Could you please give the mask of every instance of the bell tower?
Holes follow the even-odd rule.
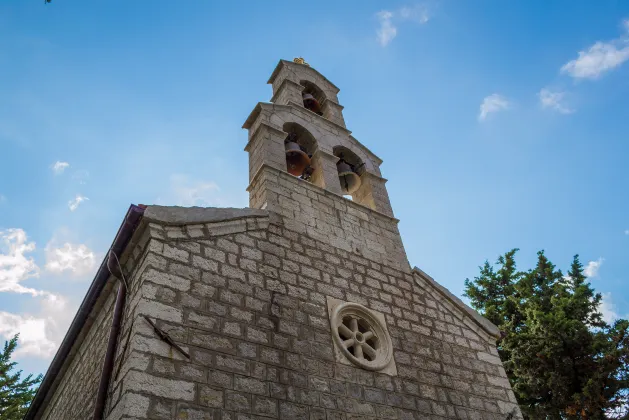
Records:
[[[258,103],[242,127],[250,131],[245,149],[249,154],[250,207],[270,210],[283,215],[285,224],[299,231],[328,239],[332,237],[342,243],[347,250],[379,258],[393,259],[404,267],[409,268],[385,185],[387,181],[379,172],[382,160],[352,136],[346,126],[338,96],[339,88],[301,58],[297,58],[292,61],[280,60],[268,81],[273,87],[272,101]],[[369,227],[367,219],[374,219]]]

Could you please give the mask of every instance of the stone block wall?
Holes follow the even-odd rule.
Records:
[[[378,212],[292,176],[287,173],[268,167],[262,167],[250,186],[250,205],[254,208],[264,208],[277,213],[282,217],[282,222],[288,229],[321,241],[339,249],[357,254],[401,270],[410,270],[409,265],[397,225],[399,221],[389,215]]]
[[[74,420],[91,418],[93,412],[96,395],[109,334],[109,327],[111,323],[116,292],[110,289],[101,296],[102,302],[98,310],[94,311],[95,320],[83,338],[82,342],[75,344],[76,348],[71,361],[65,371],[61,374],[55,391],[51,396],[40,419],[49,420],[63,419]]]
[[[268,216],[183,226],[151,226],[143,270],[135,278],[142,295],[134,310],[134,332],[115,392],[117,402],[107,419],[223,419],[364,419],[503,419],[519,413],[491,336],[454,303],[417,272],[373,260],[292,228],[281,215],[270,212]],[[397,377],[335,363],[325,296],[362,304],[384,314],[393,343]],[[147,314],[191,355],[189,360],[158,338],[148,324],[141,322],[140,314]]]

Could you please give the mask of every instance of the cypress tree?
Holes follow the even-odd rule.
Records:
[[[587,419],[626,418],[629,384],[629,321],[620,319],[609,325],[603,320],[599,308],[602,296],[594,291],[584,273],[577,254],[574,258],[566,276],[548,260],[543,251],[539,251],[536,267],[523,273],[516,270],[515,248],[498,259],[496,268],[487,262],[481,267],[479,276],[465,282],[465,295],[470,299],[472,306],[500,328],[502,336],[498,343],[499,354],[524,415],[528,419]]]
[[[41,381],[41,374],[34,378],[30,375],[21,380],[22,371],[12,372],[16,366],[16,362],[11,362],[11,357],[17,346],[18,334],[5,343],[3,351],[0,354],[0,419],[5,420],[20,420],[24,417]]]

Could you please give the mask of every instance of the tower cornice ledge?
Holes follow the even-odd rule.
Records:
[[[266,102],[258,102],[247,118],[242,127],[244,129],[249,129],[253,128],[260,115],[265,111],[272,113],[275,111],[283,111],[293,113],[299,115],[305,119],[315,118],[319,121],[323,122],[331,128],[346,134],[350,142],[356,147],[361,149],[367,153],[374,161],[378,165],[382,164],[383,160],[376,155],[368,148],[356,139],[352,134],[351,130],[348,129],[331,121],[326,118],[304,108],[298,104],[291,101],[287,105],[283,105]],[[282,131],[281,128],[271,123],[269,118],[265,125],[280,131]],[[257,126],[254,131],[249,134],[249,138],[252,138],[257,130]]]
[[[340,92],[340,89],[328,79],[318,71],[311,66],[305,66],[305,65],[282,59],[280,59],[272,74],[266,84],[272,84],[277,76],[281,70],[283,66],[294,67],[304,68],[308,71],[312,72],[327,82],[332,87],[336,90],[336,93]]]
[[[264,218],[269,216],[269,212],[265,210],[248,208],[229,208],[207,207],[190,207],[168,206],[151,205],[147,207],[144,213],[144,217],[145,221],[167,225],[179,225],[198,224],[222,222],[245,218]]]
[[[399,224],[399,219],[370,208],[361,204],[359,204],[340,195],[315,185],[307,181],[300,179],[267,164],[262,164],[253,177],[247,189],[250,192],[261,176],[262,173],[266,170],[272,171],[282,178],[295,182],[299,182],[306,189],[311,189],[321,194],[342,199],[348,206],[352,206],[359,210],[371,213],[376,216],[384,218]],[[376,175],[370,173],[371,176],[382,179],[387,180]]]
[[[316,118],[320,121],[334,129],[338,130],[349,136],[352,132],[344,127],[331,121],[326,118],[306,109],[302,106],[291,101],[287,105],[276,104],[269,102],[259,102],[250,114],[241,128],[249,129],[253,126],[259,115],[263,110],[276,111],[274,110],[283,111],[294,113],[294,111],[306,119]]]

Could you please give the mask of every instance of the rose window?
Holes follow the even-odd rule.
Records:
[[[353,303],[345,303],[338,306],[332,314],[333,337],[338,347],[346,358],[358,366],[371,370],[380,370],[388,365],[392,357],[392,344],[382,320],[372,314],[368,309],[361,305]]]

